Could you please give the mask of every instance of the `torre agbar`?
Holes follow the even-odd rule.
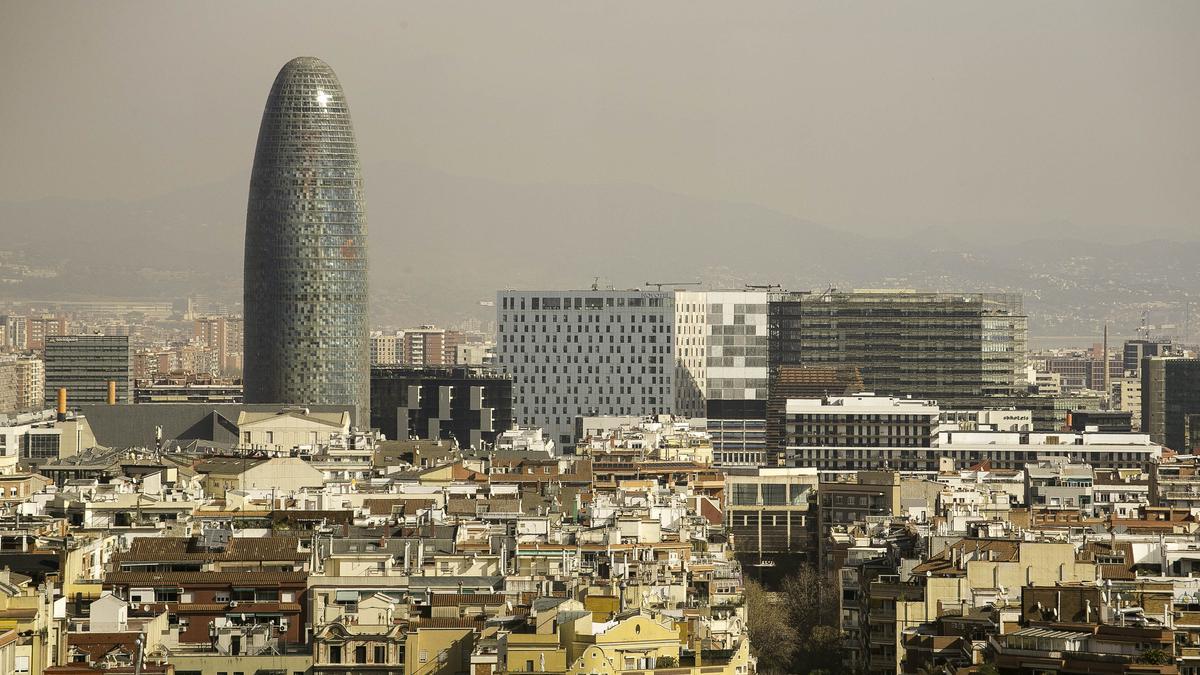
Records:
[[[247,403],[318,404],[353,405],[356,422],[363,425],[369,417],[368,269],[362,175],[348,105],[337,77],[329,66],[318,58],[303,57],[290,60],[279,72],[269,93],[261,123],[249,189],[244,265],[245,399]]]

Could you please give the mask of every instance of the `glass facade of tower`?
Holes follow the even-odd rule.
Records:
[[[1188,454],[1200,449],[1200,429],[1194,428],[1194,422],[1200,421],[1196,416],[1200,413],[1200,359],[1176,357],[1148,357],[1143,359],[1141,367],[1142,397],[1142,430],[1149,433],[1153,442],[1162,444],[1175,451]]]
[[[306,57],[287,62],[276,78],[263,113],[252,172],[247,213],[244,290],[245,394],[246,403],[325,404],[354,405],[357,424],[367,423],[370,392],[366,226],[361,172],[349,109],[339,81],[330,67],[319,59]]]
[[[817,366],[847,366],[859,368],[864,389],[882,394],[936,399],[945,408],[978,396],[1023,394],[1027,387],[1025,374],[1027,323],[1020,296],[1009,294],[962,294],[903,291],[859,291],[846,293],[830,292],[819,296],[795,293],[772,294],[768,312],[771,366],[792,365]]]

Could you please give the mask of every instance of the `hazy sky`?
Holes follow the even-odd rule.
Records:
[[[0,111],[0,199],[143,197],[245,174],[250,166],[262,106],[277,69],[293,55],[319,55],[337,70],[350,100],[364,163],[402,160],[457,174],[514,182],[637,183],[691,195],[756,203],[830,226],[895,234],[926,225],[988,227],[1056,222],[1195,231],[1200,217],[1200,2],[796,2],[381,2],[4,2],[0,6],[0,50],[4,98]]]

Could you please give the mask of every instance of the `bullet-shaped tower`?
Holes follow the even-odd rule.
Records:
[[[250,182],[244,260],[244,378],[246,403],[321,404],[354,405],[356,422],[364,427],[369,419],[368,263],[362,174],[349,109],[336,73],[320,59],[300,56],[284,65],[274,81],[263,113]]]

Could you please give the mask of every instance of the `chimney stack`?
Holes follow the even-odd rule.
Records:
[[[67,409],[67,388],[59,388],[57,396],[57,421],[65,421]]]
[[[111,380],[107,382],[107,405],[116,405],[116,380]]]

